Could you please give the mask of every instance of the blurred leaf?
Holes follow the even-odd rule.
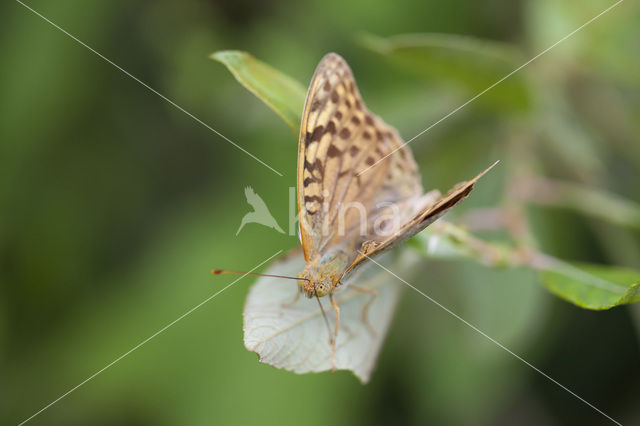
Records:
[[[553,269],[541,272],[541,279],[544,285],[554,294],[572,303],[587,309],[602,310],[625,304],[640,302],[640,272],[628,269],[601,265],[583,264],[574,265],[564,262],[554,262]]]
[[[297,134],[299,130],[301,113],[303,108],[306,91],[303,85],[291,77],[256,59],[245,51],[217,51],[210,55],[211,58],[224,64],[238,81],[247,89],[266,104],[283,119],[292,130]]]
[[[537,112],[538,117],[536,121],[541,136],[540,141],[548,150],[548,155],[552,165],[562,170],[569,171],[587,182],[596,182],[602,180],[605,170],[605,160],[606,156],[601,148],[603,144],[575,114],[562,96],[562,88],[548,83],[547,91],[541,91],[538,97],[541,103],[540,107]]]
[[[291,306],[282,306],[294,300],[295,292],[289,281],[275,278],[262,277],[251,288],[244,310],[244,341],[247,349],[258,354],[261,362],[297,373],[319,372],[331,370],[332,366],[328,331],[316,301],[301,297]],[[349,288],[348,283],[354,279],[350,276],[346,282],[346,288],[336,293],[336,301],[340,308],[340,328],[337,341],[336,362],[338,369],[351,370],[364,383],[368,382],[398,301],[400,287],[395,279],[377,268],[367,268],[361,272],[356,273],[358,285],[376,290],[377,294],[368,311],[367,318],[375,333],[371,334],[362,319],[362,311],[372,296]],[[304,259],[300,253],[272,265],[266,272],[294,276],[304,268]],[[335,314],[326,297],[322,302],[332,329],[335,325]],[[387,255],[382,261],[391,257]]]
[[[541,178],[516,182],[517,188],[513,193],[523,200],[543,205],[570,209],[585,215],[609,222],[619,226],[640,230],[640,204],[609,192],[567,182],[555,181]]]
[[[517,50],[505,44],[463,36],[446,34],[408,34],[384,38],[364,33],[360,38],[360,43],[365,47],[386,57],[394,64],[401,66],[419,77],[431,80],[443,80],[460,86],[467,90],[469,96],[477,95],[506,76],[524,63],[525,59]],[[505,112],[528,110],[531,105],[530,84],[521,74],[515,73],[482,95],[478,99]]]
[[[637,2],[586,2],[579,0],[571,0],[559,2],[554,0],[540,0],[524,3],[524,27],[530,44],[535,51],[545,49],[562,37],[613,5],[617,5],[606,15],[615,16],[615,25],[593,25],[570,42],[563,45],[563,53],[554,60],[554,72],[557,78],[576,78],[570,73],[578,67],[594,72],[615,82],[638,87],[640,82],[637,76],[637,71],[640,67],[640,55],[628,55],[629,51],[637,51],[636,41],[640,35],[640,28],[637,24],[640,14],[640,8]]]
[[[475,237],[463,229],[450,223],[441,221],[419,234],[411,240],[412,246],[424,256],[447,259],[466,258],[473,259],[488,266],[518,266],[540,271],[540,278],[543,285],[555,295],[576,305],[587,309],[602,310],[625,304],[640,302],[640,272],[617,267],[585,264],[576,266],[540,253],[532,252],[521,252],[507,246],[483,241]]]

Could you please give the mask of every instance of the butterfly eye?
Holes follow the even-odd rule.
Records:
[[[328,294],[330,286],[326,283],[322,282],[323,283],[318,283],[315,288],[315,291],[318,296],[318,297],[322,297]]]

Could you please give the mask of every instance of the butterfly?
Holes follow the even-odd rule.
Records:
[[[487,172],[493,165],[470,180],[458,184],[444,196],[436,190],[424,194],[417,165],[409,148],[403,141],[396,130],[368,110],[363,102],[351,70],[345,60],[335,53],[329,53],[320,61],[311,80],[304,106],[299,136],[297,172],[297,196],[301,244],[305,265],[296,277],[282,277],[298,279],[298,291],[295,301],[300,294],[317,299],[329,330],[333,371],[336,367],[335,357],[340,315],[340,309],[333,296],[348,275],[371,258],[380,254],[415,235],[440,217],[469,194],[477,180]],[[335,327],[331,329],[319,299],[328,296],[335,313]],[[374,290],[349,284],[350,288],[371,294],[371,299],[363,310],[363,321],[367,321],[366,310],[377,294]],[[237,271],[213,270],[214,274]]]

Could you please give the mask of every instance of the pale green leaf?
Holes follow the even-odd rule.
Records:
[[[301,296],[294,305],[282,306],[292,301],[297,291],[296,281],[274,278],[262,277],[251,287],[244,309],[244,342],[247,349],[258,354],[261,362],[300,374],[304,373],[327,371],[332,369],[329,333],[316,300]],[[337,341],[336,363],[339,370],[351,370],[365,384],[369,379],[398,301],[401,285],[391,276],[372,264],[348,278],[343,289],[335,292],[336,300],[340,308],[340,328]],[[294,276],[303,269],[305,263],[302,254],[273,263],[266,273]],[[361,286],[377,290],[377,296],[368,310],[368,320],[375,333],[371,333],[362,320],[362,311],[372,295],[348,288],[351,281]],[[335,323],[335,314],[327,297],[321,299],[333,330]],[[387,260],[396,256],[385,256]]]
[[[239,82],[280,116],[297,135],[300,125],[300,117],[302,112],[306,91],[304,86],[293,78],[258,60],[247,52],[228,50],[216,52],[210,55],[211,58],[224,64]]]

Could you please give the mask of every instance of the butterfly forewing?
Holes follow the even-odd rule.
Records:
[[[345,61],[337,54],[327,54],[320,63],[312,80],[304,107],[299,143],[298,174],[298,193],[299,213],[304,254],[307,260],[340,246],[358,247],[361,243],[374,237],[372,226],[376,215],[385,214],[386,205],[392,203],[408,210],[412,201],[421,196],[422,190],[416,164],[409,150],[403,144],[396,131],[370,112],[363,103],[351,71]]]

